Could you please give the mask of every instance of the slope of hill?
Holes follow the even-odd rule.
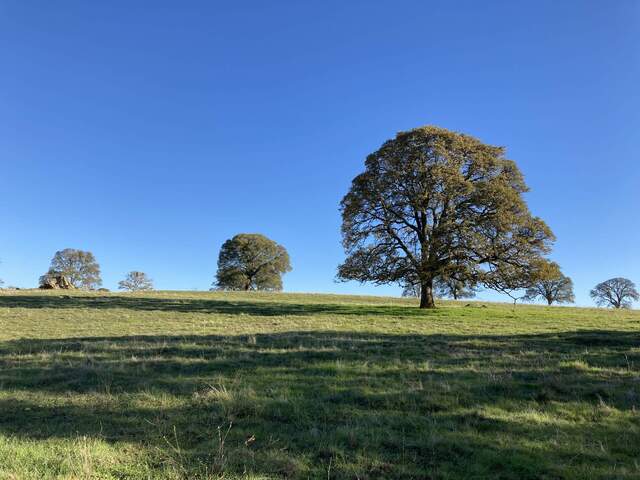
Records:
[[[522,479],[527,478],[640,478],[640,312],[591,309],[450,302],[433,311],[418,310],[412,300],[328,295],[161,292],[134,295],[21,291],[0,296],[0,479],[45,479],[344,478]]]

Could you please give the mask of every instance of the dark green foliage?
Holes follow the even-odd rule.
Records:
[[[639,301],[640,295],[636,289],[635,284],[630,280],[625,278],[617,277],[608,280],[597,285],[591,290],[590,295],[599,306],[609,306],[617,309],[622,308],[630,308],[633,301]]]
[[[41,279],[41,284],[43,278],[48,275],[61,275],[67,278],[76,288],[89,289],[93,289],[102,285],[102,281],[100,275],[100,268],[94,256],[91,252],[68,248],[56,252],[51,262],[49,270]]]
[[[153,290],[153,283],[151,279],[143,272],[135,271],[130,271],[125,279],[119,282],[119,289],[131,291],[144,291]]]
[[[223,244],[219,255],[215,286],[220,289],[227,290],[254,290],[277,291],[282,290],[282,275],[291,270],[289,255],[284,247],[260,234],[238,234]]]
[[[503,148],[483,144],[475,138],[436,127],[428,126],[401,133],[366,158],[366,170],[354,179],[350,190],[341,203],[343,244],[348,257],[338,270],[338,278],[345,280],[371,281],[377,284],[420,282],[421,307],[433,307],[433,281],[438,278],[454,279],[468,285],[482,285],[503,290],[523,288],[531,278],[535,266],[548,251],[554,236],[543,220],[531,215],[522,196],[527,189],[521,174],[514,162],[505,158]]]

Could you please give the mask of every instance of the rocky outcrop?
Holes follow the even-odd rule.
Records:
[[[75,289],[74,285],[73,285],[65,275],[48,274],[41,277],[39,289]]]

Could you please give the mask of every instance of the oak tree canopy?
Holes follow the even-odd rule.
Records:
[[[426,126],[399,133],[366,158],[364,172],[355,177],[349,191],[341,202],[343,244],[347,257],[338,269],[338,279],[365,281],[377,284],[419,282],[421,308],[434,308],[433,292],[434,280],[439,277],[457,280],[467,285],[481,285],[491,288],[521,288],[531,282],[544,255],[549,252],[554,237],[548,226],[539,218],[530,213],[522,194],[528,190],[522,175],[514,162],[506,158],[504,148],[485,144],[473,137],[434,126]]]
[[[99,265],[91,252],[68,248],[56,252],[51,262],[50,267],[47,273],[40,278],[40,284],[49,276],[53,276],[60,275],[66,277],[76,288],[91,289],[99,287],[102,283]]]
[[[219,255],[215,286],[220,289],[227,290],[257,290],[278,291],[282,290],[282,275],[291,270],[289,255],[284,247],[261,234],[238,234],[224,243],[220,251]]]
[[[630,308],[633,301],[640,301],[640,294],[636,289],[636,285],[630,280],[625,278],[617,277],[600,283],[591,290],[590,295],[599,306],[609,306],[617,309],[622,308]]]
[[[141,291],[146,291],[153,290],[153,283],[146,273],[138,271],[130,271],[124,279],[118,283],[118,288],[122,290],[127,290],[132,292]]]
[[[538,298],[544,299],[548,305],[567,303],[573,303],[575,300],[573,289],[573,281],[562,273],[558,264],[554,262],[544,262],[538,272],[537,277],[526,290],[525,297],[526,300],[534,300]]]

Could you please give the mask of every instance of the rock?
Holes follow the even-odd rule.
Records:
[[[74,285],[71,283],[67,277],[63,275],[52,274],[48,274],[41,277],[39,289],[75,289]]]
[[[73,289],[75,288],[73,284],[64,276],[59,276],[58,278],[58,282],[59,288],[64,289]]]
[[[39,288],[42,289],[56,289],[58,288],[57,283],[54,278],[46,278],[41,281]]]

